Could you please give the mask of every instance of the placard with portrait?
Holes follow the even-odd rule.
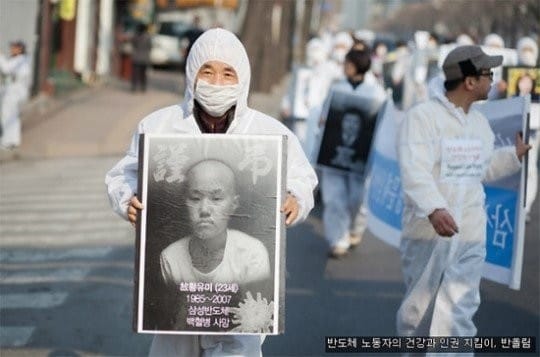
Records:
[[[331,96],[317,159],[317,165],[343,171],[363,173],[367,162],[378,113],[377,102],[370,98],[351,93],[339,91],[332,91]]]
[[[284,330],[284,292],[285,238],[284,219],[280,209],[283,201],[286,178],[286,137],[277,135],[159,135],[146,134],[139,137],[139,196],[144,207],[138,220],[137,235],[135,304],[134,329],[141,333],[190,334],[278,334]]]
[[[506,96],[509,97],[531,95],[531,102],[540,102],[540,67],[503,67],[503,78],[507,84],[506,91]]]

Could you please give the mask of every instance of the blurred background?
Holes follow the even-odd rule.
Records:
[[[497,34],[497,44],[508,66],[518,66],[518,42],[527,35],[538,48],[540,4],[538,0],[101,0],[0,0],[0,54],[7,56],[13,40],[25,42],[29,73],[29,96],[21,105],[22,140],[18,146],[0,149],[0,356],[147,356],[151,336],[134,334],[131,329],[135,248],[135,230],[111,211],[104,183],[105,173],[123,156],[138,122],[154,110],[180,102],[184,91],[184,62],[191,43],[204,29],[219,26],[235,32],[245,45],[252,65],[250,106],[285,122],[295,129],[295,84],[301,68],[316,68],[308,49],[314,38],[324,47],[324,60],[330,62],[336,53],[338,33],[345,32],[355,39],[372,48],[372,73],[402,110],[426,98],[428,80],[437,76],[442,58],[455,44],[475,43],[489,48],[488,35]],[[306,222],[287,230],[286,334],[267,338],[262,350],[268,356],[324,356],[325,336],[395,336],[395,315],[404,293],[398,251],[367,232],[361,244],[342,259],[328,259],[319,201]],[[479,336],[534,336],[538,343],[540,323],[539,262],[539,211],[536,199],[525,228],[525,249],[520,291],[483,279],[481,287],[482,303],[475,317]],[[146,86],[139,92],[131,83],[137,62],[132,41],[142,27],[150,38]],[[9,83],[8,75],[0,77],[0,97]],[[325,88],[317,88],[321,100],[325,99]],[[406,66],[397,72],[398,63]],[[538,67],[538,57],[531,66]]]
[[[341,30],[353,32],[362,29],[369,29],[375,33],[374,42],[383,41],[392,49],[398,40],[411,41],[415,32],[421,30],[435,34],[441,43],[454,40],[461,34],[467,34],[478,44],[490,33],[496,33],[502,37],[507,47],[515,48],[519,37],[538,33],[539,2],[534,0],[456,0],[452,1],[438,0],[268,0],[262,1],[227,0],[1,0],[0,17],[0,47],[5,53],[9,42],[18,39],[25,41],[27,50],[33,61],[32,94],[61,92],[72,86],[89,84],[109,78],[130,78],[130,47],[121,40],[122,36],[133,32],[137,23],[147,24],[153,36],[151,57],[152,65],[182,65],[187,41],[183,37],[193,24],[193,19],[199,16],[201,28],[220,26],[237,33],[247,48],[252,62],[253,76],[252,89],[266,91],[279,82],[295,63],[302,63],[305,59],[305,46],[309,39],[326,30],[335,32]]]

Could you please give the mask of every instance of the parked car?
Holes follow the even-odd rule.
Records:
[[[185,59],[185,53],[188,42],[186,39],[182,39],[185,33],[190,27],[188,23],[177,21],[165,21],[156,23],[156,32],[152,38],[152,48],[150,54],[150,58],[152,65],[159,66],[170,65],[177,66],[181,66]]]

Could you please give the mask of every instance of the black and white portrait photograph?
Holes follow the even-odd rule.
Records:
[[[372,138],[375,127],[377,115],[377,111],[376,104],[371,100],[358,95],[335,91],[332,95],[326,119],[317,161],[318,165],[345,171],[359,172],[363,172],[365,166],[368,158]]]
[[[280,212],[285,176],[285,136],[215,135],[208,136],[178,135],[170,136],[143,135],[140,140],[140,161],[143,166],[139,180],[139,190],[144,206],[138,230],[138,283],[135,290],[136,332],[190,334],[211,333],[254,333],[277,334],[284,318],[282,270],[284,266],[285,232]]]

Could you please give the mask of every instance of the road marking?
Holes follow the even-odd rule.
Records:
[[[128,227],[119,219],[117,220],[109,220],[105,222],[86,221],[68,222],[52,224],[47,222],[43,223],[21,224],[12,224],[0,227],[0,236],[4,237],[26,235],[36,236],[37,237],[45,235],[56,234],[63,236],[74,234],[93,233],[101,231],[108,232],[112,232],[120,230],[123,230]]]
[[[19,327],[11,327],[1,326],[0,331],[0,347],[19,347],[27,345],[29,340],[33,333],[36,327],[25,327],[27,326]]]
[[[62,305],[65,301],[68,295],[67,293],[48,292],[46,293],[36,293],[14,294],[4,294],[0,295],[0,309],[34,308],[39,309],[55,307]]]
[[[38,272],[34,271],[19,271],[15,272],[11,271],[0,271],[0,285],[9,284],[31,284],[49,282],[72,282],[83,281],[90,272],[91,268],[77,268],[71,267],[68,269],[53,269],[45,271],[42,270]]]
[[[4,249],[0,250],[0,262],[5,263],[10,263],[25,262],[29,263],[75,259],[99,258],[104,257],[112,252],[114,248],[108,247],[98,247],[94,248],[82,248],[50,250],[27,250],[29,249],[21,250],[18,249],[14,250],[8,250]]]
[[[63,222],[68,221],[73,222],[85,220],[92,220],[101,222],[103,221],[112,220],[116,222],[121,222],[121,218],[111,210],[101,210],[97,211],[72,211],[68,212],[62,211],[49,211],[46,215],[42,213],[22,212],[2,212],[2,222],[9,222],[10,224],[17,223],[23,223],[27,224],[30,222],[37,223],[50,222]]]

